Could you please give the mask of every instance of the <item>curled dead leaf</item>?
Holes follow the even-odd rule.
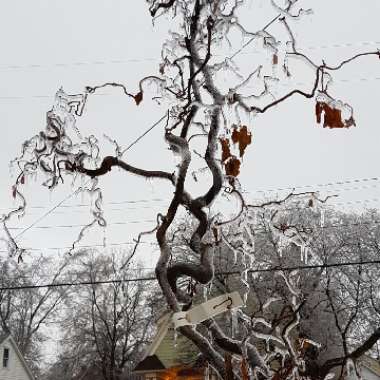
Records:
[[[140,92],[135,95],[134,94],[134,99],[136,103],[136,105],[139,105],[143,99],[143,94],[141,90]]]
[[[317,123],[320,124],[322,120],[323,115],[323,127],[334,128],[348,128],[352,126],[356,126],[355,120],[351,114],[350,119],[344,119],[342,116],[342,112],[340,109],[332,107],[327,102],[317,101],[315,108],[315,112],[316,118]]]
[[[245,358],[243,358],[241,362],[241,368],[242,380],[249,380],[249,375],[248,366]]]
[[[232,156],[230,150],[230,144],[228,139],[226,138],[221,138],[219,139],[222,147],[222,161],[223,163]]]
[[[251,144],[252,140],[252,135],[248,130],[247,126],[243,125],[239,130],[237,127],[234,127],[232,134],[232,140],[234,144],[238,143],[239,147],[239,151],[240,157],[243,157],[246,147]]]
[[[236,177],[240,174],[240,167],[241,163],[239,159],[237,157],[231,156],[225,164],[225,167],[226,175]]]

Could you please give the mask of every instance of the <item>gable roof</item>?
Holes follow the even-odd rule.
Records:
[[[380,364],[379,360],[374,359],[371,357],[367,355],[363,355],[360,359],[362,366],[366,368],[372,372],[376,375],[380,377]]]
[[[143,360],[138,363],[134,370],[139,371],[157,370],[158,371],[168,369],[174,367],[191,365],[196,362],[199,352],[192,342],[180,334],[177,335],[172,325],[171,317],[172,313],[166,313],[157,321],[157,331],[150,346],[147,349]]]
[[[23,367],[30,378],[32,380],[36,379],[35,378],[24,358],[18,347],[18,346],[13,337],[10,333],[5,333],[4,335],[0,336],[0,345],[8,341],[10,342],[19,359],[22,364]]]
[[[1,335],[0,336],[0,345],[12,334],[8,333],[5,333]]]
[[[150,355],[152,356],[148,356],[140,362],[138,364],[135,368],[134,371],[144,371],[153,370],[153,371],[166,369],[165,368],[165,367],[156,355]]]

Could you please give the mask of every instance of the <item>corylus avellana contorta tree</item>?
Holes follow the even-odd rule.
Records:
[[[160,252],[155,271],[158,281],[171,312],[178,312],[191,305],[191,297],[177,285],[179,277],[186,277],[206,286],[214,276],[213,252],[230,220],[244,217],[248,207],[280,209],[283,202],[298,198],[293,193],[283,200],[260,205],[248,205],[243,198],[238,177],[242,163],[242,158],[252,141],[252,125],[242,120],[262,117],[274,107],[286,109],[288,99],[301,96],[315,114],[317,123],[329,128],[347,128],[355,126],[352,106],[331,96],[329,85],[335,72],[348,65],[354,65],[364,56],[380,57],[379,51],[368,51],[349,57],[334,66],[321,59],[315,60],[304,54],[298,46],[292,27],[294,19],[301,23],[303,17],[313,17],[294,0],[286,0],[280,5],[273,0],[271,4],[276,13],[275,18],[264,20],[262,29],[252,31],[239,17],[246,11],[255,16],[255,6],[248,7],[248,2],[243,0],[147,0],[150,13],[158,24],[162,15],[172,19],[172,29],[162,49],[161,60],[158,72],[143,78],[134,85],[110,82],[86,88],[83,93],[68,95],[61,89],[57,92],[55,102],[51,110],[47,112],[45,128],[24,142],[21,153],[14,161],[20,169],[13,190],[13,196],[21,201],[21,207],[3,218],[4,226],[13,215],[23,212],[26,202],[22,194],[22,185],[27,177],[37,172],[44,174],[44,186],[55,188],[72,175],[86,177],[85,186],[95,199],[92,209],[93,221],[83,229],[73,244],[73,250],[89,227],[107,224],[101,208],[102,193],[97,180],[116,167],[121,170],[120,175],[132,174],[157,181],[165,181],[173,186],[172,198],[164,215],[158,214],[155,232]],[[79,120],[93,94],[105,87],[117,87],[138,106],[149,98],[159,99],[167,116],[163,136],[171,150],[179,159],[179,164],[170,172],[159,170],[147,170],[130,164],[123,158],[124,152],[116,142],[115,156],[102,156],[102,143],[94,136],[82,136]],[[214,319],[203,322],[211,334],[207,338],[194,326],[183,326],[178,331],[192,341],[221,378],[226,378],[225,351],[244,358],[253,376],[272,377],[271,371],[253,344],[247,338],[242,342],[226,335]],[[188,244],[198,258],[198,263],[177,261],[173,256],[168,232],[180,209],[186,209],[197,221]],[[211,179],[211,185],[202,195],[195,197],[186,189],[191,177],[190,167],[195,145],[197,156],[201,155]],[[271,92],[273,84],[292,76],[292,59],[302,62],[313,72],[308,85],[284,91],[275,98]],[[232,219],[219,214],[209,214],[208,210],[221,193],[226,191],[240,201],[240,206]],[[236,60],[245,45],[253,41],[260,41],[264,62],[251,60],[248,71],[236,66]],[[300,231],[292,225],[280,228],[282,246],[298,239],[307,240],[307,231]],[[313,193],[303,193],[298,201],[316,209],[326,201]],[[17,255],[23,254],[14,238],[8,233],[9,253]],[[293,305],[295,321],[289,328],[295,328],[303,300]],[[291,373],[293,377],[302,373],[301,359],[296,370]],[[282,32],[277,35],[271,28],[280,25]],[[276,217],[268,220],[275,222]]]

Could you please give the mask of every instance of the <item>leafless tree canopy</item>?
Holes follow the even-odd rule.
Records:
[[[81,257],[74,269],[76,281],[96,282],[105,278],[112,279],[124,278],[122,282],[117,282],[106,285],[98,284],[80,288],[66,299],[66,307],[62,312],[60,327],[63,336],[60,342],[61,349],[60,354],[54,365],[50,369],[47,378],[52,379],[63,376],[68,379],[88,379],[117,380],[124,378],[123,373],[137,363],[141,356],[151,334],[154,326],[153,300],[149,300],[155,290],[150,286],[150,293],[142,282],[129,282],[125,280],[141,275],[141,271],[131,269],[127,264],[122,272],[120,272],[121,262],[126,261],[126,256],[121,251],[116,254],[104,255],[91,251]]]
[[[39,372],[42,355],[41,349],[47,338],[43,328],[56,320],[58,310],[66,298],[67,293],[67,289],[52,288],[40,289],[33,289],[33,285],[40,283],[44,281],[53,282],[60,278],[66,270],[68,264],[67,260],[57,265],[53,265],[52,260],[42,257],[35,256],[32,263],[20,265],[11,261],[0,261],[0,274],[2,290],[0,292],[0,329],[1,333],[11,333],[17,343],[20,350],[35,373]],[[13,289],[19,287],[31,287],[20,292],[17,292]]]
[[[119,83],[108,83],[86,88],[84,94],[68,95],[62,89],[57,92],[55,106],[47,113],[46,128],[23,143],[21,154],[14,161],[20,171],[13,189],[14,197],[21,200],[21,207],[3,218],[4,226],[13,215],[22,213],[26,204],[21,192],[25,178],[37,172],[45,176],[44,185],[53,189],[70,176],[81,175],[87,177],[86,190],[94,197],[93,222],[82,230],[72,248],[91,226],[106,224],[101,207],[101,190],[98,186],[98,177],[107,174],[115,167],[142,177],[173,184],[174,193],[165,215],[158,215],[155,232],[161,254],[156,266],[156,276],[171,311],[178,312],[191,303],[191,298],[177,287],[177,279],[185,276],[205,285],[212,280],[214,273],[213,257],[216,244],[231,221],[223,215],[209,216],[207,210],[222,192],[228,191],[240,200],[241,206],[232,220],[245,216],[248,209],[270,207],[279,211],[282,204],[296,197],[294,193],[284,200],[265,205],[248,205],[241,194],[238,178],[243,156],[251,141],[251,125],[245,125],[246,116],[259,117],[277,106],[286,110],[286,101],[293,97],[302,97],[313,102],[315,106],[316,122],[330,128],[348,128],[355,125],[353,111],[349,104],[335,98],[329,88],[334,72],[367,56],[380,57],[379,51],[360,53],[334,65],[322,60],[314,61],[299,49],[292,28],[293,22],[308,16],[309,11],[300,7],[297,0],[286,0],[280,5],[273,0],[272,5],[278,13],[273,19],[265,21],[261,30],[253,31],[240,20],[243,12],[248,12],[245,0],[148,0],[151,16],[159,23],[160,16],[172,17],[173,29],[163,47],[159,73],[140,79],[136,92]],[[106,87],[117,87],[137,105],[152,96],[166,106],[167,120],[163,135],[173,154],[179,157],[179,165],[170,172],[159,170],[147,170],[131,165],[123,159],[124,152],[116,142],[115,156],[102,157],[101,145],[95,136],[82,136],[76,122],[84,111],[86,103],[97,90]],[[222,379],[227,377],[223,353],[228,352],[245,357],[254,376],[269,377],[271,372],[254,345],[248,341],[242,342],[225,335],[215,320],[204,322],[213,337],[214,344],[194,327],[181,327],[180,332],[192,341]],[[168,232],[180,208],[186,210],[198,221],[189,240],[189,247],[197,256],[198,262],[177,262],[171,259],[173,254]],[[213,184],[200,196],[194,198],[186,187],[192,161],[193,144],[201,140],[205,143],[200,154],[198,147],[196,153],[203,158]],[[273,84],[292,74],[291,61],[295,58],[302,61],[312,72],[309,87],[295,88],[276,97],[271,94]],[[242,48],[241,40],[260,42],[264,53],[271,58],[271,66],[279,69],[270,71],[265,63],[254,63],[246,73],[235,64]],[[284,247],[298,237],[304,239],[308,232],[279,225]],[[325,202],[315,194],[304,194],[299,196],[317,210]],[[23,253],[9,233],[8,244],[10,253],[16,255]],[[279,36],[271,32],[272,25],[281,25],[282,31]],[[303,303],[301,299],[294,307],[295,316]],[[224,54],[230,43],[235,53]],[[375,333],[370,342],[378,338]]]
[[[298,202],[290,207],[285,202],[282,206],[280,215],[276,209],[265,208],[250,212],[244,217],[238,219],[225,230],[215,249],[214,264],[216,273],[209,287],[210,296],[238,290],[246,300],[246,307],[218,319],[224,332],[242,341],[248,339],[259,347],[266,363],[273,368],[274,378],[285,378],[295,371],[312,378],[323,378],[330,370],[345,371],[344,364],[351,359],[356,359],[372,347],[375,356],[377,347],[372,345],[377,339],[377,332],[373,327],[378,325],[380,316],[377,309],[378,295],[372,290],[377,287],[379,246],[380,240],[379,213],[370,211],[360,216],[356,214],[347,214],[329,209],[325,210],[326,224],[321,224],[321,215],[312,207],[306,207]],[[172,248],[178,260],[198,260],[189,250],[188,241],[191,224],[183,220],[174,231]],[[185,281],[181,286],[198,298],[202,298],[202,289],[196,284]],[[285,242],[286,237],[290,240],[289,244]]]

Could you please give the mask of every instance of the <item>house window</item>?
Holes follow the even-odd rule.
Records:
[[[3,367],[8,367],[9,361],[9,348],[4,348],[3,353]]]

